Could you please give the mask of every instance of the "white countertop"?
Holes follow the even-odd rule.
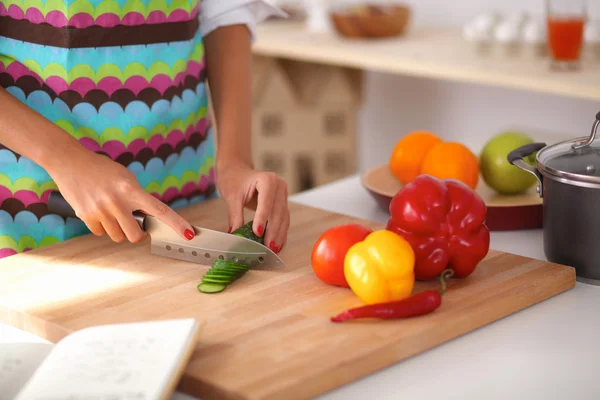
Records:
[[[412,398],[422,400],[458,400],[533,399],[555,400],[571,398],[579,400],[600,400],[600,372],[596,372],[600,358],[600,287],[578,283],[574,289],[409,359],[319,397],[319,400],[339,400],[371,398],[378,400],[395,400]],[[361,218],[386,223],[388,216],[361,186],[359,177],[353,177],[293,196],[289,200]],[[539,259],[544,259],[541,230],[510,232],[492,232],[491,248]],[[41,339],[0,323],[0,342],[37,341]],[[178,394],[173,399],[183,400],[189,397]]]
[[[418,399],[423,400],[499,400],[561,400],[571,398],[579,400],[600,400],[600,374],[597,363],[600,359],[600,287],[577,282],[574,289],[489,325],[322,396],[318,400],[340,400],[369,398],[380,400]],[[385,223],[389,217],[362,187],[358,177],[353,177],[291,197],[292,201],[357,217]],[[542,230],[507,232],[491,232],[491,248],[544,260]]]

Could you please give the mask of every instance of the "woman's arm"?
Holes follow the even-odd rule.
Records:
[[[79,157],[88,152],[79,142],[65,131],[24,104],[0,86],[0,143],[12,150],[35,162],[47,171],[56,169],[58,165],[73,157]]]
[[[243,210],[245,206],[256,210],[252,230],[259,236],[264,236],[265,244],[276,252],[280,251],[286,241],[290,220],[287,199],[288,195],[286,183],[272,172],[254,171],[251,144],[251,120],[252,106],[251,33],[245,24],[235,24],[215,29],[205,37],[207,72],[213,109],[218,132],[216,170],[218,191],[227,203],[231,231],[244,224]]]
[[[219,28],[205,37],[207,74],[214,113],[218,127],[217,145],[218,149],[217,160],[217,168],[223,167],[234,161],[242,162],[252,167],[251,134],[251,116],[252,104],[251,81],[251,38],[250,33],[246,26],[242,24]]]
[[[104,156],[89,151],[68,133],[23,103],[0,87],[0,143],[34,162],[44,168],[56,183],[61,193],[92,232],[97,235],[108,234],[115,242],[121,242],[127,239],[132,242],[139,242],[146,237],[132,215],[133,210],[142,210],[161,219],[183,237],[191,239],[193,232],[189,223],[163,203],[143,190],[132,173],[128,169]]]

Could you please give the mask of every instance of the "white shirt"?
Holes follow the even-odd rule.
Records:
[[[271,16],[279,15],[286,18],[287,14],[273,4],[272,1],[266,0],[200,0],[199,11],[200,31],[203,37],[219,27],[238,24],[243,24],[247,26],[251,34],[252,42],[255,40],[255,30],[256,24],[261,22]]]

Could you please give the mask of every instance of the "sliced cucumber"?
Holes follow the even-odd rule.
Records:
[[[233,277],[237,277],[242,275],[244,273],[240,272],[236,272],[223,269],[219,270],[210,270],[204,275],[207,276],[216,276]]]
[[[214,270],[217,271],[222,271],[232,273],[242,273],[242,274],[248,271],[249,269],[244,268],[240,268],[231,266],[232,267],[225,267],[218,269]]]
[[[217,281],[223,281],[223,283],[228,283],[232,282],[237,278],[233,276],[217,275],[213,275],[205,274],[202,279],[203,281],[206,279],[211,279]]]
[[[222,267],[212,268],[208,271],[215,272],[221,272],[233,274],[240,273],[244,273],[248,271],[250,269],[235,267],[230,267],[224,266]]]
[[[217,259],[213,263],[211,267],[205,274],[202,279],[202,283],[198,285],[198,290],[203,293],[217,293],[222,291],[230,284],[245,274],[250,268],[246,265],[226,260]],[[264,237],[259,237],[253,233],[252,227],[253,221],[250,221],[236,230],[232,234],[247,238],[255,241],[264,244]]]
[[[232,283],[228,281],[213,280],[209,278],[202,278],[202,283],[209,283],[212,285],[223,285],[228,286]]]
[[[230,261],[218,259],[213,262],[211,269],[231,269],[242,270],[246,271],[250,269],[249,268],[248,266]]]
[[[222,291],[225,289],[227,285],[223,284],[207,283],[202,283],[198,285],[198,290],[203,293],[217,293]]]
[[[206,273],[203,278],[219,279],[223,280],[227,280],[230,282],[232,282],[236,280],[242,276],[240,275],[220,275],[218,274]]]

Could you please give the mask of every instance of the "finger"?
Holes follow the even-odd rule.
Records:
[[[265,235],[265,244],[267,244],[270,249],[277,253],[284,243],[286,238],[287,230],[286,224],[289,225],[289,219],[287,201],[287,188],[284,182],[278,182],[273,208],[267,222],[267,231]]]
[[[261,175],[257,183],[256,188],[258,192],[256,212],[254,217],[253,228],[254,233],[260,237],[262,237],[266,226],[267,220],[272,211],[275,196],[277,188],[278,180],[277,176],[273,173],[268,172]]]
[[[120,200],[113,199],[113,201],[108,204],[108,214],[113,216],[127,240],[134,244],[142,241],[146,238],[146,234],[142,229],[133,216],[132,211],[133,211],[131,205],[126,204]]]
[[[267,235],[270,231],[274,235],[274,239],[269,241],[269,248],[276,253],[279,253],[287,241],[287,235],[289,228],[290,222],[289,213],[285,212],[282,218],[278,220],[279,223],[277,231],[273,230],[267,230]],[[267,226],[271,227],[272,222],[270,220]]]
[[[190,223],[172,209],[167,205],[155,197],[143,191],[135,196],[134,202],[139,206],[138,208],[147,214],[154,216],[171,227],[171,228],[183,238],[190,241],[195,236],[195,232]]]
[[[100,221],[96,219],[92,218],[90,218],[84,219],[80,218],[85,224],[90,231],[91,232],[95,235],[98,236],[102,236],[106,234],[106,232],[103,227]]]
[[[236,197],[236,198],[227,201],[229,229],[229,233],[233,232],[244,224],[244,216],[243,212],[245,207],[241,198]]]
[[[141,242],[145,240],[147,235],[141,228],[131,213],[126,213],[122,211],[119,211],[115,213],[117,221],[130,243],[137,243]]]
[[[126,238],[125,234],[119,225],[116,219],[109,215],[107,215],[100,218],[103,227],[106,232],[113,241],[118,243],[122,243]]]
[[[277,252],[279,230],[280,230],[285,212],[285,205],[283,205],[281,200],[281,196],[277,193],[277,194],[274,200],[273,207],[267,221],[267,229],[265,235],[265,243],[269,248],[275,252]],[[277,191],[280,192],[279,188]]]
[[[97,217],[95,213],[90,210],[84,209],[75,209],[75,213],[78,219],[84,222],[90,232],[97,236],[102,236],[106,234],[106,233],[101,223]]]
[[[290,226],[290,214],[288,210],[287,212],[282,225],[278,234],[278,240],[280,240],[276,253],[282,252],[281,251],[287,242],[289,228]]]
[[[277,253],[281,252],[281,251],[287,242],[288,234],[291,222],[291,213],[290,213],[288,200],[289,194],[287,187],[287,184],[283,181],[284,189],[283,201],[285,205],[285,212],[283,222],[277,237],[278,237],[281,242],[278,246]]]

